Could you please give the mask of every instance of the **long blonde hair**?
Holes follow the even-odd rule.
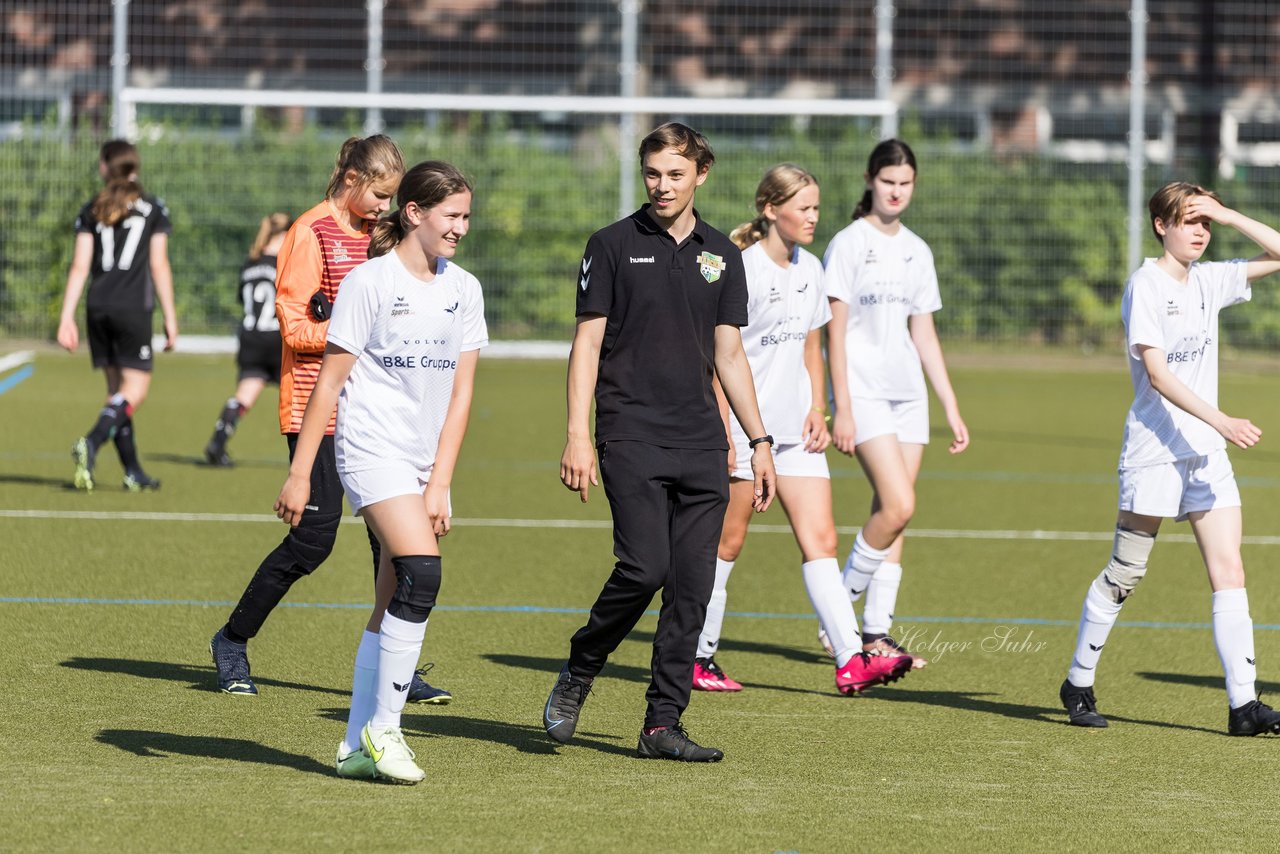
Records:
[[[142,196],[143,190],[138,178],[140,159],[136,147],[126,140],[114,139],[103,144],[100,151],[100,159],[105,168],[105,186],[95,197],[90,210],[95,220],[107,226],[114,226],[126,216],[132,204]]]
[[[405,170],[403,158],[397,145],[388,136],[376,134],[364,138],[352,137],[345,141],[337,156],[334,169],[326,193],[326,199],[334,199],[344,190],[347,171],[355,171],[357,178],[356,183],[352,189],[359,190],[373,183],[402,176]]]
[[[275,212],[263,218],[258,231],[251,245],[248,255],[250,260],[257,261],[261,259],[265,248],[272,239],[278,235],[287,232],[292,222],[290,215],[284,212]]]
[[[765,238],[771,225],[763,213],[767,205],[779,206],[784,204],[806,186],[818,184],[817,179],[808,171],[793,163],[781,163],[770,168],[761,179],[755,194],[755,208],[758,214],[754,219],[738,226],[731,231],[729,237],[740,249],[745,249]]]

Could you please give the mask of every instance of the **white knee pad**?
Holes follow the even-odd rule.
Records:
[[[1133,591],[1147,572],[1147,562],[1155,541],[1155,536],[1117,527],[1112,557],[1095,582],[1099,591],[1118,604],[1123,602]]]

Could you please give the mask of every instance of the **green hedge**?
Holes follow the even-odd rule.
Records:
[[[1003,158],[959,149],[945,140],[924,140],[908,126],[903,135],[914,143],[922,172],[907,223],[932,245],[945,301],[937,322],[948,340],[1098,345],[1119,340],[1118,302],[1125,275],[1125,169],[1117,164],[1076,164],[1040,157]],[[431,158],[451,159],[473,178],[476,186],[472,230],[458,258],[485,286],[491,333],[498,338],[565,338],[571,335],[576,265],[587,236],[618,215],[616,136],[608,126],[545,134],[515,129],[498,116],[454,116],[433,126],[392,129],[409,163]],[[140,143],[145,186],[168,202],[174,225],[171,250],[182,330],[188,333],[230,333],[238,316],[234,278],[260,217],[276,209],[300,213],[321,199],[338,146],[357,126],[353,115],[348,127],[291,134],[263,125],[250,135],[201,127],[189,116],[145,125]],[[80,205],[97,190],[97,138],[58,139],[46,128],[34,127],[21,138],[0,141],[0,206],[12,220],[0,233],[0,331],[11,337],[52,337],[73,242],[70,226]],[[799,163],[817,174],[823,186],[823,217],[813,250],[820,255],[861,194],[866,155],[875,141],[874,128],[858,122],[769,120],[748,128],[709,118],[705,126],[719,157],[708,183],[699,192],[699,210],[708,221],[726,231],[751,216],[755,186],[765,168],[784,159]],[[1280,342],[1280,305],[1264,285],[1249,308],[1224,314],[1229,341],[1239,347],[1270,347]],[[1273,175],[1262,170],[1218,186],[1229,203],[1265,221],[1275,222]],[[1245,240],[1220,233],[1210,254],[1221,259],[1255,251]],[[1159,252],[1154,238],[1146,240],[1145,255]],[[1149,173],[1152,189],[1167,177]]]

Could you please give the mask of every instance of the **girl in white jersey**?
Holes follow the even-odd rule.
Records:
[[[831,441],[822,404],[825,379],[820,334],[831,315],[824,288],[821,262],[801,246],[812,242],[819,215],[819,188],[815,177],[797,165],[783,163],[768,170],[756,190],[757,218],[736,228],[729,236],[742,250],[748,285],[748,325],[740,329],[764,421],[773,434],[778,495],[802,553],[802,575],[813,606],[829,628],[837,663],[835,682],[839,690],[849,694],[899,678],[912,666],[909,656],[871,658],[861,651],[853,608],[841,583],[828,466],[823,452]],[[714,660],[726,606],[728,577],[742,548],[752,514],[753,484],[748,437],[716,386],[729,437],[730,498],[719,543],[715,581],[695,659],[693,688],[710,691],[739,691],[741,684],[729,678]]]
[[[374,615],[357,652],[351,709],[345,737],[336,754],[339,776],[416,783],[425,777],[400,733],[400,716],[441,580],[440,538],[451,530],[449,488],[468,421],[479,348],[488,344],[481,289],[477,279],[450,261],[469,227],[472,189],[466,178],[451,164],[429,160],[407,171],[397,192],[397,208],[377,223],[369,245],[369,259],[346,276],[333,307],[322,368],[306,409],[289,475],[276,504],[277,516],[294,526],[308,500],[311,466],[333,408],[337,403],[335,442],[338,473],[348,499],[379,540],[381,551]]]
[[[1280,714],[1257,700],[1253,636],[1241,556],[1242,525],[1239,493],[1225,448],[1226,440],[1243,449],[1258,443],[1262,432],[1246,419],[1230,417],[1218,409],[1218,316],[1221,309],[1251,299],[1251,282],[1280,270],[1280,232],[1223,206],[1215,193],[1193,184],[1177,181],[1158,190],[1148,203],[1153,229],[1164,250],[1160,259],[1149,259],[1128,279],[1122,304],[1129,364],[1135,395],[1127,417],[1119,467],[1119,506],[1112,558],[1086,592],[1073,661],[1059,693],[1073,726],[1106,727],[1108,721],[1097,712],[1093,686],[1101,651],[1124,602],[1146,573],[1148,558],[1163,518],[1188,519],[1203,557],[1212,590],[1212,620],[1215,643],[1225,674],[1229,706],[1228,733],[1237,737],[1280,732]],[[1250,260],[1199,263],[1211,237],[1210,222],[1231,227],[1260,246],[1265,253]]]
[[[906,651],[889,636],[902,570],[903,533],[914,512],[915,486],[929,432],[926,374],[943,408],[954,438],[948,450],[955,455],[968,447],[969,435],[954,395],[931,314],[942,306],[930,247],[900,222],[911,201],[917,172],[915,156],[906,143],[892,139],[879,143],[871,153],[865,178],[867,190],[852,216],[853,222],[834,237],[824,260],[832,317],[828,334],[832,390],[835,408],[832,426],[833,445],[845,455],[856,455],[874,490],[871,514],[858,534],[844,569],[844,582],[854,602],[865,593],[862,633],[863,651],[897,656]],[[830,626],[824,626],[823,645],[829,645]],[[920,668],[928,662],[913,656],[913,667]]]

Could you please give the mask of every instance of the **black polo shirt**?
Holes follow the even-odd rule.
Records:
[[[607,316],[596,387],[596,441],[639,440],[663,447],[728,450],[726,435],[713,392],[715,326],[747,324],[748,289],[740,250],[724,235],[697,217],[693,232],[679,245],[649,217],[647,204],[636,213],[595,233],[589,240],[577,276],[577,315]]]

